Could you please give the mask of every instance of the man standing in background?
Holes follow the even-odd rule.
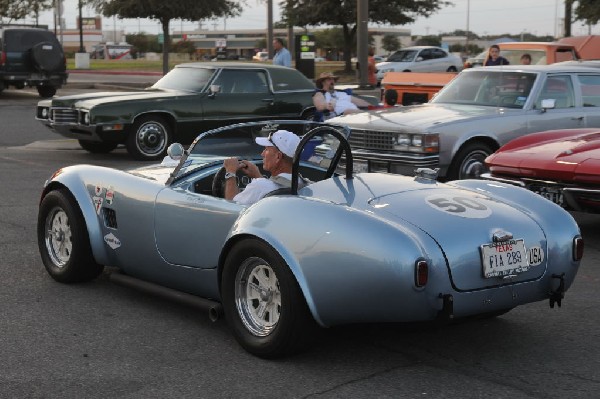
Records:
[[[287,67],[291,67],[291,54],[284,45],[283,40],[279,38],[275,38],[273,41],[273,47],[275,50],[275,54],[273,58],[273,65],[279,65]]]

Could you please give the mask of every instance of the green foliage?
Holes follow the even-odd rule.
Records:
[[[94,0],[95,8],[105,16],[116,16],[120,18],[148,18],[157,20],[161,23],[164,38],[163,53],[163,73],[167,73],[169,69],[168,65],[168,57],[170,42],[169,24],[171,20],[176,19],[195,21],[225,16],[237,16],[241,11],[241,2],[230,0],[209,0],[211,1],[185,0],[168,1],[160,0]]]
[[[441,46],[441,40],[439,36],[423,36],[415,42],[416,45],[421,46]]]
[[[9,24],[12,20],[16,20],[31,16],[37,17],[40,12],[52,8],[53,5],[52,0],[0,0],[0,20],[7,19]]]
[[[579,0],[573,3],[577,4],[574,10],[575,18],[577,20],[583,21],[589,25],[594,25],[598,23],[600,19],[600,7],[597,0]]]
[[[174,52],[181,53],[186,53],[190,55],[190,57],[196,53],[196,48],[193,42],[189,41],[180,41],[172,45],[172,49]]]
[[[357,25],[357,1],[323,0],[282,0],[280,4],[282,11],[282,19],[289,22],[294,26],[305,27],[309,26],[328,25],[340,27],[343,33],[343,41],[341,45],[344,53],[345,69],[348,73],[352,69],[351,60],[353,45],[356,39]],[[368,0],[368,16],[369,22],[381,24],[402,25],[414,22],[416,16],[429,16],[450,3],[442,0]]]
[[[126,41],[130,44],[139,52],[145,53],[150,52],[161,52],[162,47],[158,41],[157,35],[152,35],[141,32],[143,33],[139,33],[126,35]]]
[[[388,52],[389,53],[399,50],[401,48],[401,44],[400,41],[396,35],[391,35],[389,34],[382,37],[382,48]]]

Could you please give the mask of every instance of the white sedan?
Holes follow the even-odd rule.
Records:
[[[387,72],[457,72],[463,69],[463,63],[460,57],[454,55],[441,48],[432,46],[416,46],[405,48],[396,52],[388,57],[387,61],[376,64],[377,70],[377,79],[379,84]]]

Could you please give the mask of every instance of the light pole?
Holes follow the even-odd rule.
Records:
[[[469,28],[470,22],[470,0],[467,0],[467,9],[466,26],[466,30],[465,34],[466,38],[465,43],[465,55],[468,55],[469,35],[469,31],[470,27]]]
[[[85,53],[85,49],[83,43],[83,31],[82,10],[82,4],[81,0],[78,0],[79,21],[79,36],[80,42],[79,53]]]

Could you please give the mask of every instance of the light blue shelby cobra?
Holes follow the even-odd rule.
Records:
[[[205,305],[214,319],[223,313],[240,345],[253,354],[266,358],[286,355],[306,347],[319,328],[349,323],[447,320],[474,315],[496,316],[525,303],[549,299],[551,307],[560,302],[576,275],[583,252],[583,244],[577,224],[565,210],[528,190],[484,180],[462,180],[445,184],[435,181],[435,170],[420,170],[415,178],[383,173],[352,173],[352,156],[345,130],[326,125],[279,121],[235,125],[203,133],[187,151],[175,144],[163,164],[126,171],[86,165],[69,166],[54,173],[43,189],[38,221],[38,240],[43,263],[54,280],[69,283],[94,279],[109,265],[112,279],[154,292],[167,294]],[[269,196],[248,207],[223,199],[223,159],[232,156],[250,159],[262,168],[261,149],[253,139],[283,128],[304,136],[294,158],[293,176],[300,173],[313,182],[300,189],[295,185]],[[239,173],[238,184],[243,189],[249,178]]]

